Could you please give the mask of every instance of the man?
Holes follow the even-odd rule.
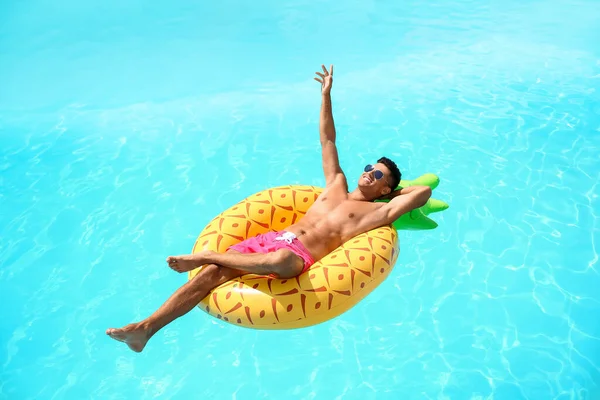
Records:
[[[322,85],[322,103],[320,113],[320,137],[322,148],[322,161],[326,184],[325,189],[303,218],[282,232],[272,232],[252,238],[229,248],[226,253],[203,251],[196,254],[168,257],[167,262],[174,271],[183,272],[205,265],[201,272],[175,292],[157,311],[145,320],[117,329],[110,328],[105,332],[115,339],[126,343],[134,352],[142,351],[150,337],[167,324],[190,311],[214,288],[231,279],[247,273],[270,275],[284,279],[294,277],[307,269],[314,263],[353,237],[367,231],[390,224],[403,214],[424,205],[431,195],[431,188],[424,186],[416,186],[394,191],[401,178],[401,174],[394,162],[385,157],[380,158],[376,164],[367,166],[359,179],[357,187],[349,194],[346,178],[339,164],[330,94],[333,77],[333,65],[329,71],[322,65],[323,73],[317,71],[315,79]],[[387,203],[372,201],[384,197],[392,200]]]

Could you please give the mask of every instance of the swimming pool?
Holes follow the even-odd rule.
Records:
[[[226,2],[201,6],[192,1],[152,2],[5,2],[0,7],[0,237],[0,399],[284,398],[351,399],[593,399],[600,395],[599,242],[600,59],[598,9],[593,1],[533,1],[345,2]],[[352,186],[365,163],[385,154],[397,161],[407,179],[432,171],[442,178],[434,196],[450,203],[451,209],[432,217],[441,225],[434,231],[400,232],[400,258],[389,278],[365,300],[341,317],[308,329],[274,332],[253,331],[226,325],[196,310],[161,331],[140,355],[107,338],[103,330],[143,318],[186,280],[166,267],[165,256],[189,252],[198,233],[216,213],[264,187],[294,183],[323,185],[318,136],[319,86],[311,79],[321,63],[335,63],[337,74],[332,94],[342,163]]]

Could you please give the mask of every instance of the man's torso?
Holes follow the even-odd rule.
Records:
[[[324,190],[302,219],[295,224],[290,226],[286,230],[294,233],[311,254],[316,261],[332,251],[348,240],[357,235],[377,227],[372,214],[382,207],[384,203],[377,203],[352,200],[348,198],[346,179],[341,177]]]

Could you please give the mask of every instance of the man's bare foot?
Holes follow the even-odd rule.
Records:
[[[193,254],[184,255],[176,256],[171,256],[167,258],[167,262],[170,268],[180,273],[189,271],[199,267],[206,263],[206,259],[207,251],[203,251]]]
[[[130,349],[136,352],[140,352],[144,349],[149,337],[147,329],[140,323],[135,324],[130,324],[118,329],[112,328],[107,329],[106,334],[118,341],[126,343]]]

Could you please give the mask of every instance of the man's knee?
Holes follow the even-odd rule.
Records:
[[[241,275],[241,271],[223,267],[214,264],[210,264],[203,267],[201,271],[193,278],[191,282],[205,289],[210,290],[223,283]]]
[[[278,276],[281,278],[290,278],[299,274],[303,267],[303,261],[296,254],[289,250],[285,249],[281,249],[268,254],[269,258],[270,273]]]
[[[276,251],[265,255],[268,265],[276,267],[283,266],[292,262],[294,255],[290,250],[284,249],[280,249]]]

